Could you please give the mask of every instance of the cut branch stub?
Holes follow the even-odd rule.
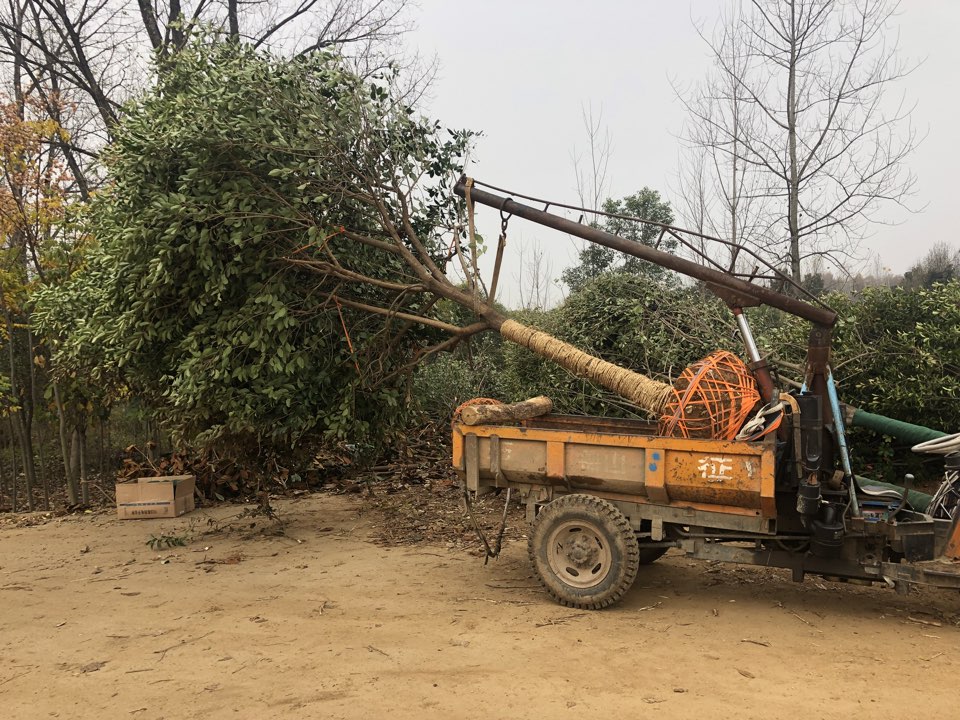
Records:
[[[590,355],[546,333],[524,325],[514,320],[505,320],[498,330],[503,337],[530,350],[536,354],[554,362],[575,375],[600,385],[656,416],[661,415],[664,407],[673,392],[671,386]]]

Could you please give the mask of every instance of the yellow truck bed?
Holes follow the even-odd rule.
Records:
[[[735,442],[661,437],[655,434],[656,426],[642,422],[571,416],[551,415],[515,425],[466,425],[458,422],[453,425],[453,465],[464,474],[468,491],[481,491],[487,487],[512,487],[537,496],[537,502],[549,502],[554,493],[585,492],[614,501],[741,518],[734,524],[741,529],[745,518],[754,518],[753,532],[775,532],[775,464],[773,438],[763,442]]]

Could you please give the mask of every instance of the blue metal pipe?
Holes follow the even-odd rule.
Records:
[[[845,434],[845,429],[835,382],[831,369],[827,376],[827,385],[828,395],[832,411],[835,430],[845,476],[849,484],[849,488],[852,514],[855,518],[861,516],[858,500],[856,496],[856,484],[850,461],[847,442]]]

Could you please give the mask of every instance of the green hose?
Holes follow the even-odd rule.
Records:
[[[899,421],[888,417],[867,412],[858,408],[854,412],[851,422],[853,426],[866,428],[882,434],[891,436],[904,443],[912,446],[924,442],[945,437],[946,433],[921,426]]]
[[[931,495],[892,484],[874,480],[863,476],[856,476],[857,483],[862,487],[878,487],[895,491],[902,497],[905,491],[907,496],[907,501],[914,510],[921,512],[926,512],[933,498]]]

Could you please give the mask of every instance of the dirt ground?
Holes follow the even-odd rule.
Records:
[[[748,718],[955,717],[960,652],[960,596],[930,592],[901,597],[888,590],[837,585],[811,579],[798,586],[776,571],[705,564],[672,554],[644,570],[621,606],[601,612],[578,612],[555,605],[539,589],[528,568],[522,527],[508,534],[504,556],[486,565],[457,539],[386,545],[389,509],[362,497],[319,494],[276,503],[285,525],[281,535],[263,518],[236,518],[236,506],[201,510],[177,520],[119,521],[106,513],[62,518],[29,527],[0,524],[0,714],[8,718],[381,718],[581,718],[628,712],[645,718]],[[151,549],[150,537],[188,537],[188,545]]]

